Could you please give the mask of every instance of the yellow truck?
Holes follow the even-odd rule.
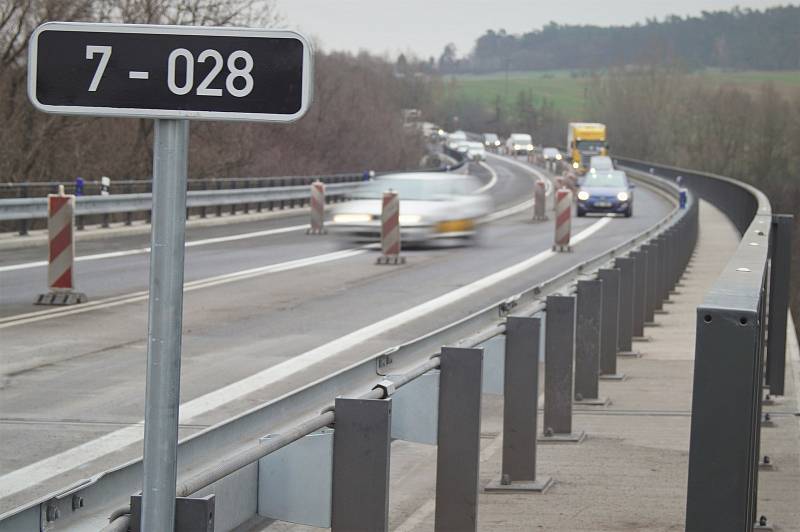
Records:
[[[567,148],[573,168],[580,173],[586,173],[592,156],[608,154],[608,147],[606,133],[606,125],[598,123],[593,123],[571,122],[568,126]]]

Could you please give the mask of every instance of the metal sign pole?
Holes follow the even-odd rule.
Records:
[[[183,296],[188,132],[188,121],[172,119],[155,119],[152,226],[149,295],[148,342],[144,440],[144,468],[142,506],[142,531],[170,531],[174,528],[180,377],[180,364]]]

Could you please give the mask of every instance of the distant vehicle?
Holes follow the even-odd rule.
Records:
[[[544,160],[549,161],[558,161],[562,160],[562,155],[560,151],[556,148],[550,147],[546,147],[542,149],[542,156]]]
[[[606,138],[606,125],[598,123],[584,123],[574,122],[568,124],[567,146],[569,157],[572,163],[573,168],[581,173],[585,173],[588,169],[589,161],[592,156],[608,154],[608,146]]]
[[[607,156],[592,156],[590,160],[590,169],[598,171],[613,171],[614,167],[613,162],[611,158]]]
[[[512,133],[506,141],[506,149],[508,154],[513,155],[517,155],[522,154],[527,155],[533,152],[534,148],[532,138],[529,134],[516,133]]]
[[[486,160],[486,149],[483,142],[467,142],[467,152],[466,152],[468,159],[477,162]]]
[[[402,243],[420,243],[453,238],[471,241],[477,235],[479,219],[489,213],[492,207],[491,199],[486,193],[478,192],[482,183],[473,176],[441,172],[416,172],[410,173],[385,175],[363,184],[352,194],[351,201],[337,205],[329,229],[334,233],[353,241],[371,242],[380,240],[380,224],[383,193],[388,190],[398,191],[400,201],[400,214],[399,218]]]
[[[589,213],[613,213],[622,214],[626,217],[630,217],[633,212],[633,187],[629,182],[625,173],[619,170],[603,171],[593,169],[585,174],[577,194],[577,216],[582,217]]]
[[[482,137],[485,148],[490,151],[496,151],[501,147],[501,142],[499,138],[496,134],[492,133],[484,133]]]
[[[459,140],[454,142],[454,146],[452,149],[466,155],[470,148],[471,142],[467,140]]]
[[[461,131],[455,131],[447,135],[447,146],[451,149],[456,149],[457,143],[463,141],[467,141],[467,137],[465,132]]]

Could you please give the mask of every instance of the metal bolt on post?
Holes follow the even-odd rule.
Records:
[[[145,409],[142,512],[142,529],[148,531],[171,531],[174,523],[177,451],[184,266],[185,220],[188,134],[188,120],[161,119],[155,121],[153,198],[150,274],[146,399]]]

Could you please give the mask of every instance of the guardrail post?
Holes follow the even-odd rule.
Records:
[[[633,351],[632,344],[635,300],[635,282],[636,278],[635,261],[629,257],[619,257],[615,259],[615,265],[620,271],[620,292],[619,315],[618,356],[636,357],[640,356],[639,353]]]
[[[763,336],[756,311],[703,305],[697,308],[696,339],[686,517],[686,532],[748,531],[753,529],[759,454],[758,444],[761,397],[762,358],[761,347]]]
[[[256,209],[257,213],[261,213],[262,211],[262,203],[263,202],[259,201],[256,204]],[[257,180],[256,185],[256,187],[261,188],[263,187],[263,180]]]
[[[217,205],[216,208],[216,217],[221,217],[222,215],[222,205]],[[223,183],[221,181],[217,181],[216,184],[216,189],[221,191],[223,187]]]
[[[129,211],[125,213],[125,225],[128,226],[132,225],[133,213]],[[125,193],[128,194],[132,193],[133,187],[130,183],[125,186]]]
[[[19,236],[24,236],[28,235],[28,220],[24,219],[20,219],[18,225],[18,232]],[[29,195],[28,189],[29,183],[25,183],[21,184],[19,191],[19,198],[27,198]]]
[[[621,271],[616,268],[606,268],[598,270],[598,278],[603,282],[602,301],[600,372],[599,379],[604,380],[622,380],[626,376],[617,373],[617,360],[619,325],[619,304]]]
[[[436,484],[435,531],[477,531],[477,520],[479,480],[480,430],[483,349],[443,347],[441,353]]]
[[[654,314],[662,313],[663,309],[663,302],[665,298],[665,293],[667,270],[667,250],[666,237],[663,233],[656,237],[653,241],[656,246],[657,264],[658,266],[656,271],[655,282],[656,291],[655,292],[655,310]]]
[[[331,529],[335,532],[367,531],[388,531],[388,515],[390,459],[391,399],[382,400],[345,398],[336,398],[335,403],[335,424],[334,437]]]
[[[232,215],[236,215],[237,211],[237,205],[234,203],[232,203],[230,209],[230,214]],[[236,189],[237,187],[236,181],[230,178],[229,183],[229,188],[232,190]]]
[[[206,218],[207,216],[206,206],[202,205],[200,208],[200,218]],[[208,185],[207,181],[203,180],[201,183],[201,190],[205,190],[204,191],[208,189]]]
[[[600,371],[600,354],[601,348],[603,281],[597,279],[593,280],[580,280],[577,284],[577,303],[576,326],[575,355],[575,403],[586,405],[606,405],[609,401],[605,398],[599,398],[599,391],[598,378]]]
[[[572,409],[574,382],[573,370],[575,354],[575,297],[571,296],[552,295],[546,298],[545,343],[545,376],[544,433],[540,441],[569,442],[581,442],[585,436],[584,431],[572,433]]]
[[[634,300],[633,313],[633,339],[642,339],[644,336],[644,324],[646,320],[646,288],[648,280],[648,262],[647,251],[641,249],[637,251],[631,252],[630,257],[634,260],[635,266]]]
[[[791,248],[793,215],[772,215],[770,251],[771,256],[767,346],[766,381],[772,395],[784,395],[787,319],[791,270]]]
[[[647,281],[645,291],[645,326],[652,326],[654,322],[657,296],[658,270],[658,247],[652,240],[651,243],[641,246],[647,252]]]
[[[492,481],[484,490],[488,492],[546,491],[553,482],[549,476],[536,481],[536,442],[537,438],[539,351],[541,328],[541,319],[534,317],[513,317],[508,317],[506,325],[504,379],[503,442],[501,477],[499,481]]]

